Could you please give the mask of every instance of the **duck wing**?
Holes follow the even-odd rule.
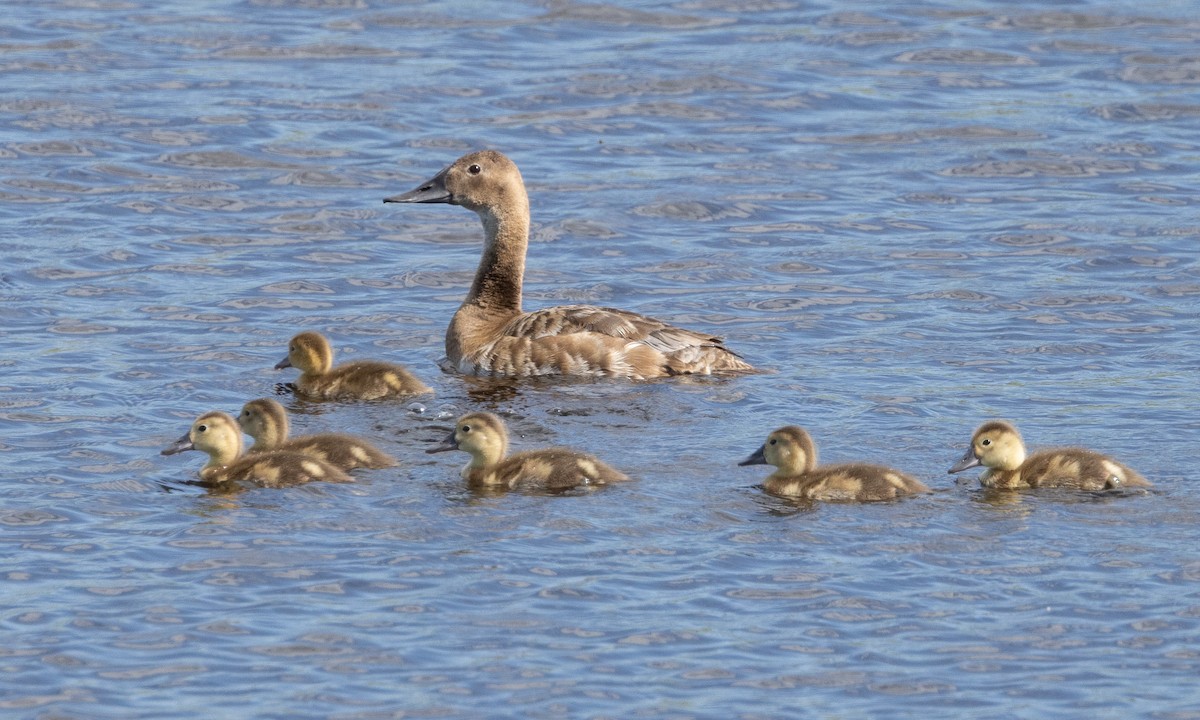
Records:
[[[588,332],[646,344],[666,354],[694,346],[722,346],[722,340],[717,337],[680,328],[640,314],[619,309],[586,305],[566,305],[524,313],[514,318],[503,328],[502,335],[536,338],[548,336]]]
[[[631,343],[641,343],[664,356],[664,371],[669,374],[705,373],[727,371],[742,372],[751,371],[752,367],[723,345],[722,338],[685,329],[636,313],[619,309],[586,305],[565,305],[524,313],[510,320],[501,331],[500,335],[532,340],[581,334],[592,334],[621,340],[626,347]]]

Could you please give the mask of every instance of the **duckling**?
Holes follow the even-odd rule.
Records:
[[[982,487],[1002,489],[1052,487],[1075,488],[1087,490],[1105,490],[1129,487],[1151,487],[1150,483],[1133,469],[1103,454],[1081,448],[1064,448],[1041,450],[1027,457],[1024,442],[1015,426],[1005,421],[994,420],[984,423],[974,432],[970,445],[961,460],[948,470],[951,474],[981,465],[988,469],[979,477]]]
[[[492,413],[481,412],[469,414],[459,418],[454,429],[441,444],[425,451],[429,454],[461,449],[471,455],[471,460],[463,469],[461,475],[471,486],[513,488],[522,485],[554,490],[586,485],[599,485],[630,480],[628,476],[614,469],[592,455],[564,448],[553,448],[520,452],[506,457],[508,442],[507,432],[502,420]]]
[[[294,367],[302,371],[296,385],[298,394],[314,399],[335,400],[372,400],[413,395],[431,392],[429,388],[404,367],[396,364],[377,361],[356,361],[333,367],[333,350],[327,339],[319,333],[310,331],[297,334],[290,341],[287,357],[275,365],[276,369]]]
[[[247,452],[256,453],[283,450],[298,452],[318,458],[342,470],[349,470],[357,468],[382,468],[396,466],[396,460],[364,440],[345,434],[330,433],[312,434],[288,439],[289,423],[286,410],[281,404],[271,398],[261,398],[245,403],[238,417],[238,423],[243,431],[256,440]]]
[[[313,481],[352,482],[351,478],[340,470],[319,459],[296,452],[276,451],[242,455],[242,432],[236,421],[226,413],[214,411],[201,415],[192,425],[189,431],[160,454],[170,455],[189,450],[199,450],[209,454],[209,460],[199,473],[204,484],[217,485],[241,481],[252,482],[264,487],[276,488],[301,484]]]
[[[929,488],[919,481],[899,471],[880,465],[857,463],[848,463],[817,467],[817,449],[809,434],[799,426],[785,426],[770,433],[764,443],[757,451],[741,462],[739,466],[769,464],[778,468],[764,481],[764,489],[771,494],[787,497],[831,501],[871,501],[888,500],[906,495],[928,492]]]
[[[479,214],[485,230],[484,250],[471,289],[449,325],[446,335],[446,357],[452,366],[464,374],[510,376],[579,375],[642,379],[685,374],[732,374],[754,372],[754,368],[712,335],[684,329],[630,311],[584,305],[566,305],[528,312],[522,311],[522,287],[530,223],[529,203],[523,179],[516,165],[502,153],[486,150],[465,155],[414,190],[385,199],[384,203],[448,203],[465,207]]]

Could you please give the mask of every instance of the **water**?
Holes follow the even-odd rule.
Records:
[[[901,3],[760,2],[423,4],[344,0],[177,3],[9,3],[0,36],[0,313],[0,445],[5,463],[0,529],[5,541],[0,715],[31,718],[764,717],[1200,717],[1200,565],[1194,553],[1199,506],[1191,483],[1197,428],[1197,100],[1199,24],[1185,3]],[[529,185],[534,215],[526,306],[596,301],[716,332],[770,374],[728,381],[496,383],[438,373],[444,328],[467,288],[479,254],[479,222],[461,207],[389,207],[380,203],[475,147],[497,147],[517,160]],[[289,404],[296,429],[362,433],[404,461],[400,469],[360,473],[358,484],[215,494],[190,485],[202,458],[157,455],[204,410],[234,410],[292,376],[271,369],[297,328],[327,331],[342,357],[403,361],[438,391],[427,404]],[[505,414],[521,448],[561,442],[596,451],[638,482],[589,494],[473,496],[456,476],[464,456],[423,454],[458,413],[481,408]],[[1012,418],[1034,446],[1077,443],[1112,452],[1156,483],[1153,493],[1121,497],[1066,493],[992,495],[946,473],[981,420]],[[773,427],[803,423],[828,461],[867,459],[895,464],[937,488],[931,496],[893,504],[797,506],[760,493],[761,468],[736,468]]]

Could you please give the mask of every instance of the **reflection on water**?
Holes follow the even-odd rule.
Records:
[[[560,3],[464,8],[448,5],[255,0],[208,4],[14,4],[0,46],[0,255],[0,449],[8,460],[0,527],[10,545],[0,710],[31,717],[322,716],[776,717],[784,715],[991,717],[1102,714],[1190,717],[1197,694],[1196,503],[1186,481],[1197,433],[1195,146],[1196,20],[1178,4],[831,5],[784,2]],[[399,213],[379,202],[479,146],[503,149],[521,165],[535,213],[526,281],[527,306],[582,302],[622,307],[722,335],[766,374],[728,380],[690,378],[648,383],[468,378],[438,372],[446,323],[471,283],[483,232],[470,213],[415,207]],[[438,392],[422,403],[311,404],[282,393],[297,430],[360,433],[403,461],[399,468],[357,473],[355,483],[270,490],[197,487],[194,464],[164,462],[156,453],[202,410],[232,410],[284,383],[271,366],[298,328],[328,332],[342,359],[382,357],[408,365]],[[971,429],[989,417],[1010,417],[1042,445],[1080,444],[1120,456],[1156,483],[1149,493],[996,493],[945,473]],[[462,485],[459,459],[424,455],[460,414],[476,409],[504,415],[516,450],[563,444],[598,454],[636,479],[600,492],[479,494]],[[829,440],[822,461],[874,460],[907,470],[936,491],[900,503],[803,505],[766,495],[738,461],[772,428],[791,422]]]

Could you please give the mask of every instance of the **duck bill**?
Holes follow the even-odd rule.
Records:
[[[448,167],[414,189],[401,194],[385,198],[383,203],[453,203],[453,195],[447,189],[445,185],[445,178]]]
[[[170,446],[162,450],[160,454],[165,456],[176,454],[181,452],[195,449],[189,433],[181,437]]]
[[[275,370],[293,367],[291,363],[289,358],[285,357],[284,359],[275,364],[274,368]]]
[[[973,447],[969,447],[961,460],[948,470],[948,474],[954,474],[981,465],[981,461],[976,455]]]
[[[459,447],[455,437],[455,431],[452,430],[446,438],[438,445],[425,451],[427,454],[431,454],[449,451],[458,450]]]
[[[767,461],[765,457],[765,444],[758,448],[755,452],[742,461],[737,464],[740,466],[745,466],[767,464]]]

